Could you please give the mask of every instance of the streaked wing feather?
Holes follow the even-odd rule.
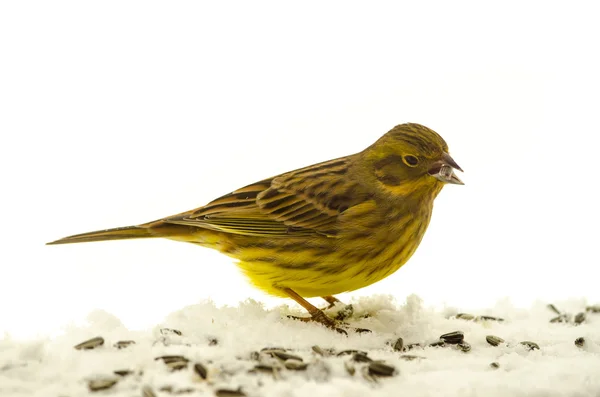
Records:
[[[314,165],[246,186],[211,202],[204,207],[164,219],[165,222],[198,227],[230,233],[264,237],[288,237],[321,234],[332,236],[336,234],[335,226],[340,214],[353,205],[362,201],[362,195],[358,193],[358,186],[344,178],[350,158],[342,158]]]

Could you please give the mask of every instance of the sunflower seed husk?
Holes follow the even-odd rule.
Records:
[[[125,369],[126,370],[117,370],[113,371],[113,373],[119,376],[124,377],[128,375],[134,374],[133,373],[133,371]]]
[[[281,369],[277,366],[266,363],[261,363],[254,366],[252,371],[255,372],[260,372],[273,373],[280,370]]]
[[[183,356],[179,355],[165,355],[163,356],[155,357],[154,361],[161,360],[166,364],[170,364],[170,363],[182,361],[189,362],[189,359],[188,359]]]
[[[303,362],[304,361],[293,359],[287,359],[284,364],[287,370],[305,370],[308,366],[308,364]]]
[[[457,319],[468,320],[466,321],[474,320],[475,318],[475,316],[471,314],[465,313],[458,313],[456,316]]]
[[[104,343],[104,338],[100,337],[93,337],[95,338],[90,339],[79,344],[74,346],[75,349],[80,350],[86,350],[93,349],[97,347],[102,346]]]
[[[142,397],[156,397],[156,395],[152,388],[150,386],[146,385],[142,387]]]
[[[357,352],[352,355],[352,360],[356,362],[361,362],[363,363],[370,362],[374,361],[372,359],[368,357],[367,353],[363,352]]]
[[[136,343],[135,341],[131,340],[122,340],[124,341],[119,341],[114,344],[113,346],[118,349],[122,349],[127,347],[131,345]]]
[[[596,313],[600,313],[600,305],[590,305],[592,306],[587,306],[586,309],[587,312]]]
[[[331,351],[328,352],[317,345],[315,345],[311,347],[312,351],[321,356],[326,357],[324,356],[329,356],[331,353]]]
[[[293,359],[301,361],[303,361],[302,357],[295,355],[287,353],[283,351],[276,350],[269,353],[272,357],[275,357],[284,361],[288,360],[289,359]]]
[[[239,388],[237,389],[219,389],[215,391],[215,393],[217,397],[244,397],[247,395]]]
[[[175,371],[181,370],[185,368],[187,368],[188,363],[188,359],[184,359],[180,360],[168,362],[164,362],[170,370]]]
[[[207,379],[208,371],[206,367],[202,364],[200,363],[196,363],[193,368],[195,373],[201,378],[203,379]]]
[[[450,344],[456,344],[461,343],[464,339],[464,333],[461,331],[452,331],[454,332],[447,333],[440,336],[440,339],[444,342]]]
[[[356,369],[354,363],[351,361],[344,361],[344,365],[345,369],[350,376],[354,376]]]
[[[439,341],[431,343],[427,346],[432,347],[445,347],[446,345],[446,344],[443,340],[439,340]]]
[[[562,312],[558,310],[554,304],[548,304],[547,307],[549,309],[559,316],[563,314]]]
[[[370,375],[381,376],[391,376],[395,373],[395,369],[394,367],[384,363],[378,361],[374,361],[369,364],[368,369]]]
[[[519,343],[529,348],[530,352],[532,350],[539,350],[540,348],[538,344],[534,342],[530,341],[523,341]]]
[[[413,344],[409,344],[405,346],[404,345],[403,351],[409,351],[413,349],[420,348],[422,349],[423,348],[421,344],[419,343],[411,343]]]
[[[579,312],[574,318],[574,323],[578,325],[582,323],[586,320],[586,316],[585,312]]]
[[[163,392],[166,392],[170,394],[179,395],[189,393],[196,391],[194,388],[188,388],[176,389],[172,386],[171,385],[167,385],[160,388],[159,390]]]
[[[176,334],[174,335],[182,336],[182,332],[176,329],[164,328],[160,329],[160,331],[161,335],[171,335]]]
[[[567,314],[562,314],[558,316],[551,319],[550,322],[551,323],[564,323],[569,322],[569,315]]]
[[[486,338],[487,343],[488,343],[493,346],[497,346],[505,342],[503,339],[497,336],[491,335],[487,335]]]
[[[484,315],[478,316],[477,320],[488,321],[492,321],[503,322],[504,320],[503,318],[492,316]]]
[[[116,384],[118,380],[113,378],[109,378],[105,379],[100,379],[90,380],[88,383],[88,387],[90,391],[96,391],[105,390],[110,388]]]
[[[493,362],[488,365],[493,369],[498,369],[500,366],[501,365],[497,362]]]
[[[372,374],[370,372],[369,368],[365,366],[361,368],[360,372],[364,379],[372,383],[376,383],[378,382],[378,378]]]
[[[584,346],[585,342],[585,341],[584,337],[578,337],[574,342],[575,345],[580,348]]]
[[[275,351],[278,351],[285,352],[287,349],[280,347],[265,347],[260,350],[261,353],[271,353]]]
[[[404,360],[407,361],[411,361],[419,359],[425,359],[425,357],[418,356],[414,355],[402,354],[404,355],[400,355],[399,358]]]
[[[454,345],[458,349],[465,353],[471,351],[471,345],[468,343],[464,341]]]
[[[394,342],[393,346],[393,350],[398,352],[403,350],[404,344],[403,338],[400,337]]]
[[[361,353],[362,354],[367,355],[367,352],[351,349],[347,350],[340,351],[337,355],[338,357],[346,355],[353,355],[357,353]]]
[[[214,346],[218,345],[218,339],[215,337],[208,337],[208,345],[210,346]]]

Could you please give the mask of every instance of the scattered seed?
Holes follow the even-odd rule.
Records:
[[[180,336],[182,336],[182,332],[176,329],[164,328],[160,329],[160,331],[161,335],[170,335],[174,334]]]
[[[488,335],[486,336],[486,340],[490,345],[495,346],[497,346],[505,342],[503,339],[497,336],[492,335]]]
[[[104,338],[100,337],[97,337],[90,339],[79,344],[74,346],[75,349],[80,350],[86,350],[93,349],[100,346],[104,344]]]
[[[240,389],[242,388],[239,388],[235,390],[233,389],[219,389],[215,391],[216,396],[219,397],[244,397],[247,395]]]
[[[411,361],[419,359],[425,359],[425,357],[418,356],[414,355],[402,354],[404,355],[400,355],[399,358],[407,361]]]
[[[404,345],[403,338],[399,337],[395,342],[393,345],[393,350],[396,351],[402,351]]]
[[[174,361],[167,363],[165,363],[170,370],[175,371],[181,370],[187,368],[188,362],[187,358],[182,360]]]
[[[177,355],[167,355],[163,356],[155,357],[155,361],[160,360],[161,360],[166,364],[182,361],[189,362],[189,360],[183,356]]]
[[[260,352],[265,353],[270,353],[274,351],[278,351],[285,352],[286,350],[285,348],[279,347],[265,347],[261,349]]]
[[[551,319],[550,322],[551,323],[564,323],[569,322],[569,315],[565,314],[562,314],[558,316]]]
[[[445,347],[446,345],[446,344],[443,340],[439,340],[439,341],[431,343],[427,346],[432,347]]]
[[[547,308],[551,310],[555,313],[560,316],[561,314],[562,316],[562,312],[558,310],[555,306],[556,305],[550,304],[549,305],[548,303]]]
[[[440,339],[444,342],[450,344],[456,344],[461,343],[464,339],[464,333],[461,331],[452,331],[454,332],[447,333],[440,336]]]
[[[350,376],[354,376],[356,370],[354,365],[352,361],[345,361],[344,364],[344,366],[347,372]]]
[[[265,363],[261,363],[256,365],[255,365],[252,371],[255,372],[264,372],[268,373],[273,374],[278,371],[279,371],[280,368],[274,365],[269,364]]]
[[[124,341],[119,341],[117,342],[113,345],[115,348],[122,349],[127,347],[131,345],[136,343],[135,341],[131,340],[122,340]]]
[[[316,345],[314,346],[312,346],[312,351],[319,355],[325,357],[333,355],[335,353],[334,349],[328,348],[329,349],[324,349]]]
[[[110,388],[116,384],[118,380],[113,378],[112,379],[108,378],[106,379],[99,379],[91,380],[88,382],[88,386],[89,390],[94,392],[95,391],[105,390]]]
[[[124,377],[133,373],[133,371],[125,369],[126,370],[117,370],[113,371],[113,373],[119,376]]]
[[[190,388],[174,389],[174,387],[170,385],[168,385],[160,388],[159,390],[163,392],[167,392],[168,393],[177,395],[189,393],[196,391],[194,388]]]
[[[586,315],[585,312],[581,312],[577,314],[574,319],[575,324],[579,325],[579,324],[583,323],[586,319]]]
[[[274,350],[276,351],[269,352],[269,353],[272,357],[276,357],[284,361],[288,360],[289,359],[293,359],[301,361],[303,361],[302,357],[284,352],[285,351]]]
[[[497,362],[493,362],[488,365],[493,369],[498,369],[500,366],[501,365]]]
[[[289,359],[285,361],[284,366],[285,364],[286,369],[293,370],[305,370],[308,366],[308,364],[303,362],[300,360],[293,359]]]
[[[538,349],[539,350],[540,348],[538,344],[534,342],[530,341],[523,341],[519,343],[529,348],[530,351]]]
[[[421,344],[419,343],[414,343],[412,344],[411,344],[404,346],[403,351],[407,351],[418,348],[423,348]]]
[[[600,305],[593,305],[591,306],[587,306],[586,309],[587,312],[596,313],[600,313]]]
[[[395,369],[394,367],[378,361],[374,361],[369,364],[368,369],[370,375],[381,376],[391,376],[395,373]]]
[[[503,322],[504,320],[503,318],[491,316],[483,315],[479,316],[478,315],[478,320],[488,321],[492,321]]]
[[[471,314],[465,313],[458,313],[456,316],[457,319],[468,320],[466,321],[474,320],[475,318],[475,316]]]
[[[146,385],[142,387],[142,397],[156,397],[156,395],[151,387],[147,385]]]
[[[585,342],[585,341],[584,337],[580,337],[576,339],[574,343],[576,346],[580,348],[584,346]]]
[[[357,353],[361,353],[365,355],[367,355],[367,352],[351,349],[347,350],[340,351],[339,353],[337,353],[338,358],[339,356],[348,355],[353,355]]]
[[[374,361],[372,359],[368,357],[367,353],[363,352],[358,352],[352,355],[352,360],[356,362],[361,362],[365,363]]]
[[[207,379],[207,375],[208,373],[207,369],[204,365],[200,363],[196,363],[193,368],[195,373],[201,378],[203,379]]]
[[[471,345],[468,343],[464,341],[455,345],[458,349],[466,353],[470,351],[471,349]]]

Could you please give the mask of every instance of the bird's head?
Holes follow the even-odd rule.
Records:
[[[434,131],[422,125],[413,123],[407,123],[396,126],[372,145],[360,153],[361,170],[360,174],[372,183],[376,183],[391,195],[404,197],[430,193],[434,198],[445,184],[454,184],[463,185],[462,181],[454,174],[454,169],[463,171],[448,153],[448,146],[442,137]]]

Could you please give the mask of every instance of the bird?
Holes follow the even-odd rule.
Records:
[[[332,306],[340,302],[334,295],[363,288],[389,276],[406,263],[420,244],[431,218],[434,200],[446,184],[464,185],[453,170],[463,171],[449,154],[448,146],[442,137],[432,129],[416,123],[404,123],[394,127],[361,152],[308,166],[250,184],[218,198],[201,207],[146,223],[73,235],[48,243],[52,245],[98,241],[144,238],[165,238],[215,249],[237,260],[237,264],[255,286],[271,295],[290,298],[305,308],[311,317],[304,318],[340,331],[338,322],[305,299],[319,296]]]

